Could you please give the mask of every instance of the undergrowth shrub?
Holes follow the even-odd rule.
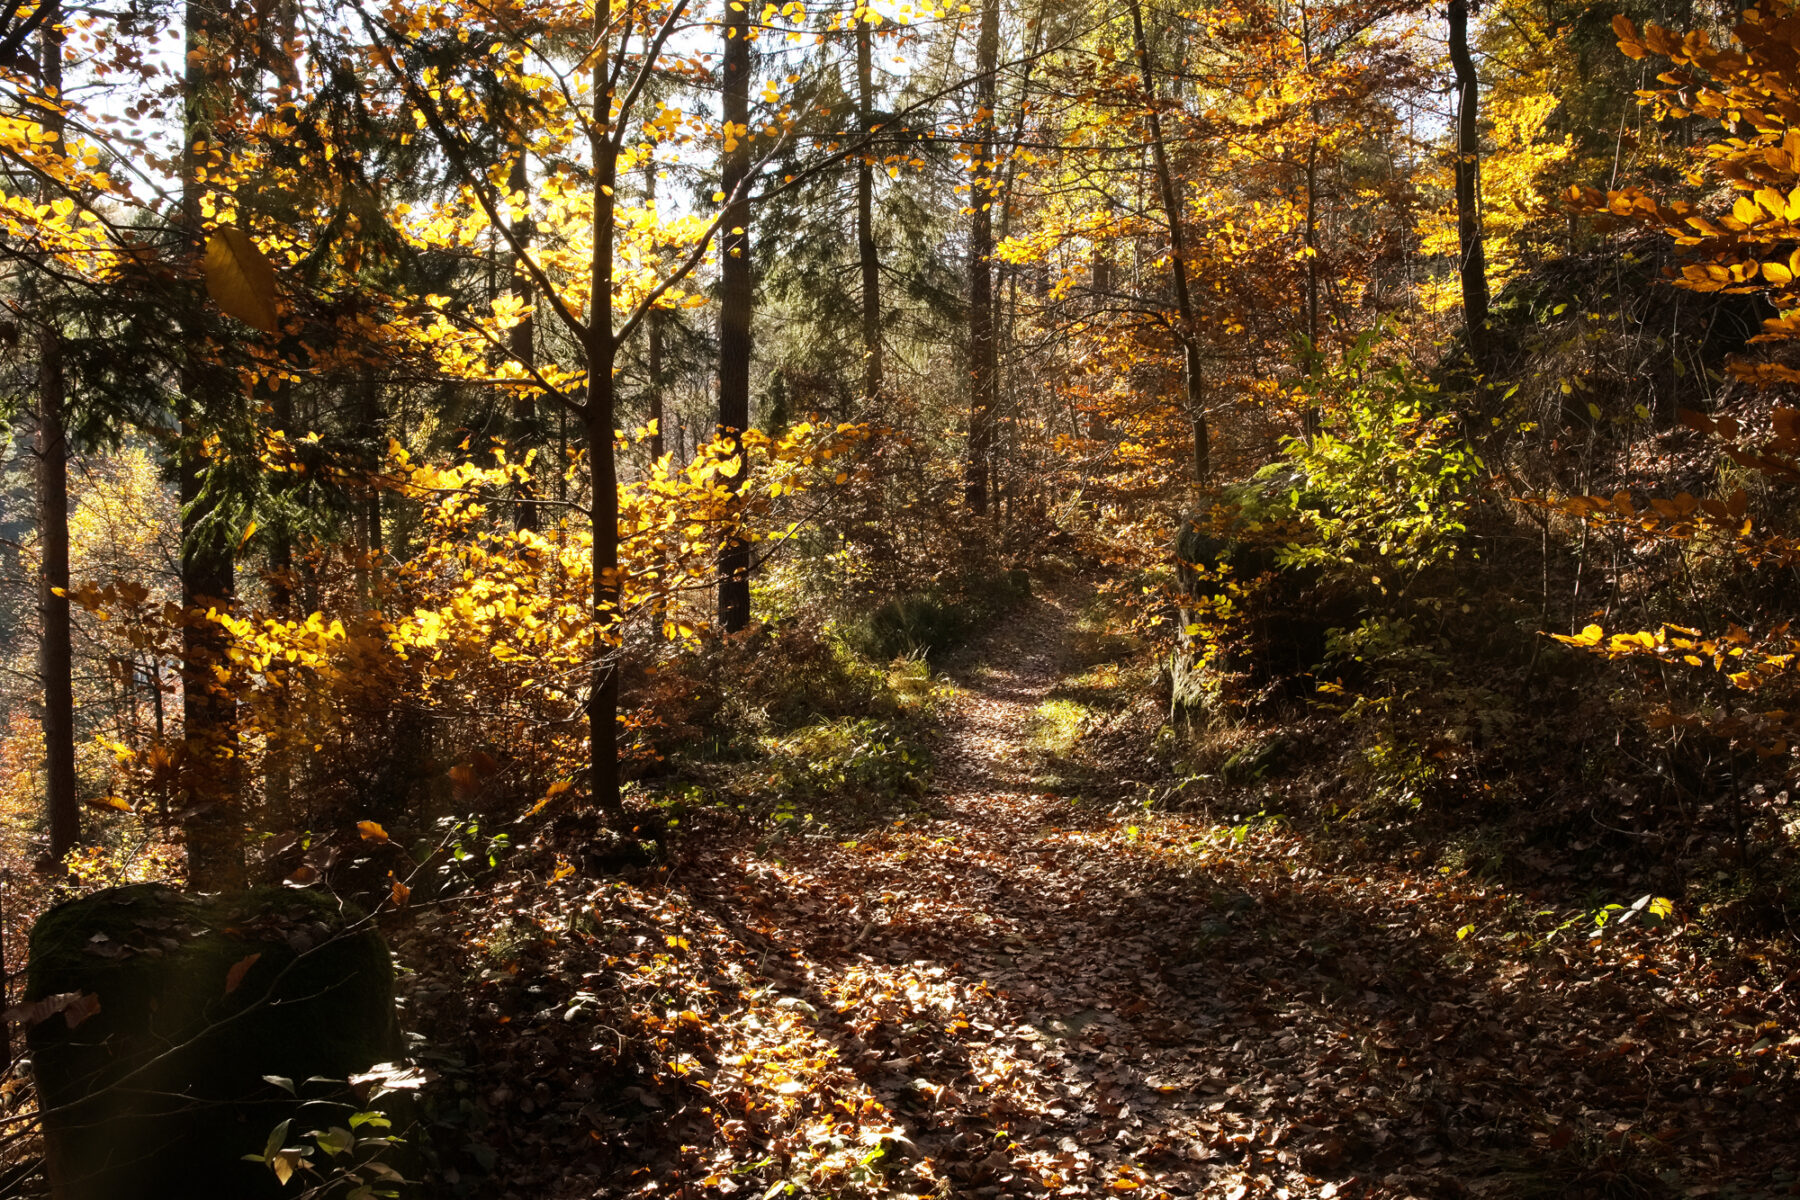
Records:
[[[973,573],[941,585],[891,599],[847,627],[847,637],[858,652],[877,661],[906,656],[940,657],[956,648],[981,627],[1030,598],[1030,578],[1023,569],[1014,569]]]
[[[1282,567],[1314,566],[1368,577],[1383,595],[1404,593],[1421,572],[1451,563],[1462,549],[1473,491],[1484,465],[1460,434],[1435,385],[1413,374],[1403,362],[1377,368],[1371,364],[1380,339],[1374,332],[1364,336],[1322,385],[1326,426],[1311,439],[1289,438],[1284,444],[1285,460],[1263,473],[1292,472],[1298,480],[1286,499],[1306,535],[1283,546],[1277,558]]]
[[[778,800],[812,800],[840,793],[865,799],[922,795],[930,757],[911,728],[896,719],[859,718],[830,720],[763,740],[768,774],[763,789]]]
[[[759,627],[708,646],[702,653],[668,666],[659,685],[663,756],[700,746],[708,754],[755,753],[755,740],[763,735],[794,730],[825,719],[892,716],[902,704],[889,683],[890,670],[860,657],[838,629],[826,624],[795,622]]]

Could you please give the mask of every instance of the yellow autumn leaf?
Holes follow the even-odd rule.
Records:
[[[364,820],[357,823],[357,827],[363,840],[371,841],[384,842],[388,840],[388,834],[380,824],[371,820]]]
[[[208,238],[202,263],[206,290],[222,311],[263,332],[272,333],[279,328],[276,280],[273,266],[247,235],[234,227],[220,226]]]

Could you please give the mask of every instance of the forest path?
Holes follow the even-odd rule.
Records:
[[[1795,1118],[1793,1098],[1765,1091],[1752,1121],[1739,1106],[1744,1077],[1694,1073],[1696,1061],[1718,1062],[1724,1019],[1698,1024],[1699,999],[1670,988],[1652,953],[1595,956],[1583,940],[1494,952],[1521,901],[1450,872],[1374,863],[1334,870],[1332,854],[1278,820],[1218,824],[1178,814],[1102,813],[1040,783],[1040,707],[1069,682],[1081,595],[1074,589],[1034,600],[949,667],[960,691],[945,719],[928,812],[877,831],[715,847],[686,881],[698,902],[742,936],[756,977],[748,993],[784,1015],[788,1059],[762,1088],[788,1180],[819,1194],[1270,1196],[1660,1195],[1729,1178],[1766,1179],[1769,1134]],[[1791,1194],[1725,1187],[1718,1195]]]

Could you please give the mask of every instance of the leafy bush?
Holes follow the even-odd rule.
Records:
[[[654,713],[661,726],[656,745],[665,757],[679,747],[704,741],[712,754],[755,752],[755,739],[765,734],[792,731],[827,719],[892,716],[909,702],[890,683],[891,670],[869,662],[852,649],[841,632],[830,626],[797,623],[761,628],[710,645],[705,652],[662,671],[655,678]]]
[[[846,798],[885,800],[923,795],[930,759],[904,722],[862,718],[825,721],[785,735],[763,739],[768,756],[764,788],[781,801],[808,800],[840,794]]]
[[[977,628],[1029,599],[1031,592],[1029,576],[1023,569],[1015,569],[975,575],[956,581],[948,588],[936,587],[892,599],[848,627],[847,634],[854,649],[873,660],[888,660],[905,656],[939,657],[961,645]]]
[[[860,653],[877,660],[917,655],[928,657],[938,656],[960,644],[969,627],[969,617],[962,607],[946,600],[939,592],[933,591],[905,596],[886,602],[867,617],[849,627],[850,642]]]
[[[1284,444],[1286,460],[1262,473],[1298,470],[1300,477],[1287,501],[1311,537],[1288,546],[1280,555],[1281,564],[1369,568],[1397,576],[1390,585],[1400,592],[1420,571],[1449,563],[1458,554],[1469,506],[1469,494],[1483,463],[1456,431],[1454,417],[1438,411],[1437,387],[1413,375],[1403,362],[1375,370],[1370,364],[1380,337],[1374,332],[1363,336],[1341,364],[1319,385],[1327,426],[1310,440],[1289,437]]]

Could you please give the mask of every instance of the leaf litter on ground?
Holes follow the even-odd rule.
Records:
[[[403,939],[402,956],[434,965],[412,978],[415,1023],[470,1031],[440,1085],[439,1176],[454,1193],[490,1196],[1610,1196],[1798,1194],[1794,962],[1701,954],[1679,920],[1604,929],[1467,873],[1394,862],[1347,861],[1280,821],[1229,827],[1182,813],[1109,814],[1045,788],[1020,744],[1063,667],[1069,607],[1052,598],[982,646],[985,670],[967,672],[942,735],[933,812],[842,842],[824,833],[770,843],[743,829],[696,835],[669,866],[607,883],[514,879],[449,922],[420,923]],[[453,963],[478,976],[472,1000],[447,971]]]

